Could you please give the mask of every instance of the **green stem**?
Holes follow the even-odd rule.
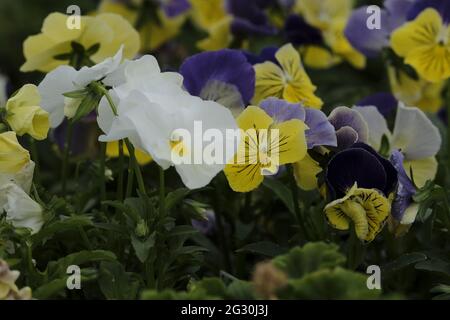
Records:
[[[120,140],[119,143],[119,173],[117,189],[117,199],[120,201],[124,200],[123,199],[123,193],[124,173],[124,157],[123,140]]]
[[[38,150],[36,144],[36,142],[34,138],[30,137],[29,139],[31,154],[32,160],[34,161],[35,165],[34,175],[34,179],[38,184],[40,180],[40,174],[39,167],[40,169],[39,160],[39,155]]]
[[[305,223],[305,220],[300,209],[298,197],[298,188],[295,180],[294,173],[292,166],[289,166],[289,174],[291,193],[293,206],[297,222],[299,225],[305,239],[306,240],[310,239],[309,238],[307,230]]]
[[[146,190],[141,170],[136,158],[135,154],[135,150],[131,142],[126,138],[125,141],[126,146],[129,151],[131,162],[132,160],[134,172],[136,176],[139,190],[142,195],[146,195]]]
[[[165,176],[164,169],[160,167],[159,168],[159,185],[160,183],[159,190],[159,213],[161,218],[165,216],[165,206],[166,208],[165,201]]]
[[[126,192],[126,196],[124,197],[128,198],[132,195],[134,180],[133,159],[132,161],[131,157],[129,160],[128,171],[127,185]]]
[[[106,199],[106,185],[105,172],[106,166],[105,161],[106,163],[106,143],[102,142],[101,143],[101,150],[100,173],[100,177],[101,181],[100,184],[100,188],[101,202],[103,203]],[[101,206],[102,210],[103,212],[105,208],[103,204]]]
[[[69,159],[71,145],[73,129],[73,124],[70,120],[68,123],[65,141],[64,146],[63,156],[62,169],[61,175],[62,185],[62,195],[64,196],[66,195],[67,175]]]

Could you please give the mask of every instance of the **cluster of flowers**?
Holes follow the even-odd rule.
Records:
[[[71,123],[94,114],[102,133],[98,141],[108,142],[108,155],[117,156],[119,146],[125,143],[127,154],[136,155],[141,165],[153,160],[164,170],[174,165],[186,187],[193,189],[205,186],[223,169],[232,189],[238,192],[251,192],[265,180],[264,169],[275,172],[283,165],[293,165],[298,187],[307,190],[319,189],[328,203],[324,211],[331,225],[338,230],[348,230],[352,223],[360,240],[372,241],[389,219],[393,228],[410,226],[414,221],[419,207],[413,201],[413,195],[437,174],[436,157],[441,145],[440,132],[420,109],[432,108],[428,103],[450,74],[449,39],[446,23],[448,6],[435,1],[386,1],[383,22],[390,28],[371,33],[358,26],[365,8],[352,12],[351,1],[282,1],[281,11],[269,10],[270,1],[174,0],[158,10],[158,23],[140,20],[136,10],[140,2],[127,6],[119,2],[103,1],[98,15],[81,17],[81,29],[66,29],[67,16],[53,12],[45,20],[40,34],[28,38],[24,44],[25,63],[21,71],[37,70],[48,73],[38,86],[26,85],[10,98],[2,112],[2,132],[0,136],[0,207],[15,226],[31,228],[36,233],[44,222],[41,206],[29,197],[34,166],[28,153],[15,138],[26,134],[37,140],[46,139],[50,128],[59,128],[67,118]],[[398,104],[394,128],[390,130],[383,111],[368,101],[353,107],[336,107],[328,116],[320,110],[323,104],[303,65],[321,68],[329,67],[344,60],[359,68],[364,66],[367,57],[377,54],[390,43],[395,54],[413,67],[419,78],[414,79],[400,66],[393,66],[392,81]],[[191,132],[195,121],[201,121],[205,129],[214,128],[224,133],[228,129],[255,129],[256,136],[242,137],[237,150],[227,150],[222,154],[234,154],[222,164],[178,164],[173,162],[172,151],[186,152],[189,148],[173,135],[174,130],[182,128]],[[156,59],[150,55],[136,57],[140,47],[156,48],[176,34],[188,14],[199,28],[209,32],[209,37],[199,42],[199,47],[207,51],[187,58],[177,72],[162,72]],[[258,57],[242,50],[225,48],[237,42],[242,48],[248,35],[275,35],[281,27],[290,42],[279,48],[267,48]],[[267,144],[260,143],[257,133],[263,130],[277,130],[277,139]],[[256,153],[257,163],[236,163],[233,158]],[[286,12],[291,13],[283,26],[277,23],[277,18]],[[146,41],[146,31],[151,33],[150,42]],[[376,35],[379,42],[367,39]],[[408,10],[399,6],[408,3]],[[235,147],[231,142],[225,148]]]

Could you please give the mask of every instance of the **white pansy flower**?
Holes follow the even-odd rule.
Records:
[[[37,233],[41,228],[44,223],[44,219],[41,206],[32,199],[30,197],[24,190],[14,183],[7,183],[7,184],[0,186],[0,210],[6,212],[6,221],[10,222],[13,226],[27,228],[31,229],[32,233],[33,234]]]
[[[400,150],[404,156],[404,169],[409,176],[412,168],[414,181],[419,188],[424,186],[427,180],[433,180],[437,172],[438,164],[435,156],[439,151],[441,146],[442,140],[439,130],[431,121],[424,112],[415,107],[407,107],[401,102],[398,107],[393,133],[391,134],[384,118],[375,107],[353,107],[363,116],[369,127],[369,132],[371,145],[378,150],[381,145],[381,138],[385,134],[389,139],[391,150]]]
[[[41,97],[41,107],[50,114],[51,127],[56,128],[63,122],[65,116],[70,117],[74,116],[81,100],[68,98],[63,95],[65,93],[82,89],[93,81],[97,81],[112,73],[119,67],[122,60],[123,45],[114,57],[107,58],[103,62],[91,67],[83,67],[79,71],[70,66],[61,66],[47,74],[38,87]]]
[[[15,173],[0,173],[0,187],[9,183],[14,183],[27,193],[29,193],[31,188],[34,173],[35,165],[34,161],[29,161],[19,172]]]

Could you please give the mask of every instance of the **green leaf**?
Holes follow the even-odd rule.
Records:
[[[283,184],[283,183],[276,179],[264,179],[264,180],[263,184],[268,188],[274,192],[277,197],[281,200],[291,213],[295,214],[295,212],[292,200],[292,194],[289,188]]]
[[[254,292],[253,289],[253,284],[250,282],[239,280],[234,280],[227,288],[227,295],[229,299],[248,300],[254,300],[255,298]]]
[[[139,286],[139,282],[135,279],[132,278],[132,274],[126,272],[124,268],[120,263],[116,261],[110,262],[102,262],[100,266],[99,285],[101,290],[107,299],[115,299],[128,300],[135,299],[137,296]]]
[[[190,190],[186,188],[181,188],[169,193],[168,193],[165,200],[166,206],[166,210],[169,210],[176,206],[179,203],[186,197],[190,194],[191,190]]]
[[[147,239],[143,241],[139,239],[136,235],[132,235],[131,238],[131,242],[136,254],[136,255],[141,263],[145,262],[149,256],[151,248],[155,245],[155,238],[156,234],[152,233]]]
[[[53,279],[60,278],[67,275],[67,268],[72,265],[80,266],[84,264],[89,263],[103,261],[111,261],[116,260],[115,254],[109,251],[101,250],[94,250],[90,251],[84,250],[86,251],[82,251],[68,255],[67,256],[56,261],[49,262],[47,268],[49,276],[49,279]]]
[[[382,267],[384,273],[392,272],[400,270],[418,262],[424,261],[428,258],[425,254],[416,252],[417,253],[410,253],[404,254],[399,257],[393,261],[388,263]]]
[[[328,269],[345,265],[346,258],[338,250],[338,246],[334,244],[328,244],[321,242],[317,242],[315,243],[308,243],[304,246],[294,248],[284,255],[276,257],[273,261],[274,265],[288,274],[290,278],[300,278],[309,273],[322,269]]]
[[[207,296],[213,296],[223,298],[223,299],[227,297],[227,289],[225,285],[221,279],[219,278],[205,278],[201,280],[197,282],[196,282],[192,285],[191,292],[196,292],[201,291],[205,292]]]
[[[283,248],[277,244],[269,241],[262,241],[260,242],[252,243],[244,246],[236,251],[237,252],[246,252],[265,256],[270,257],[274,257],[283,253],[287,250]]]
[[[447,262],[443,260],[435,258],[436,259],[432,259],[420,262],[415,265],[415,268],[418,270],[440,273],[450,276],[450,263]]]
[[[177,236],[187,237],[195,235],[199,233],[199,231],[191,226],[187,225],[179,225],[181,226],[176,226],[168,233],[168,237],[179,237]]]
[[[92,226],[93,224],[90,218],[86,216],[72,216],[62,220],[54,222],[46,226],[38,233],[32,237],[33,247],[38,246],[36,245],[44,244],[46,240],[52,238],[55,234],[69,231],[74,230],[78,230],[78,228],[83,227]]]

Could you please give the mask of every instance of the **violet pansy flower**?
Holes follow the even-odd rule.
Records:
[[[161,4],[161,7],[166,15],[171,18],[173,18],[178,16],[184,13],[188,10],[189,10],[191,6],[188,0],[160,0]]]
[[[277,98],[269,98],[264,100],[260,103],[260,107],[272,118],[277,122],[284,122],[293,119],[298,119],[303,121],[309,128],[305,133],[308,149],[311,149],[317,146],[337,146],[336,134],[334,128],[328,120],[325,114],[320,110],[303,107],[301,104],[292,104]]]
[[[201,97],[202,99],[215,101],[227,107],[236,113],[242,110],[249,102],[254,95],[255,85],[255,73],[251,64],[247,62],[245,55],[241,52],[237,50],[224,49],[224,50],[205,52],[187,58],[180,68],[180,72],[184,78],[184,86],[190,94]]]

